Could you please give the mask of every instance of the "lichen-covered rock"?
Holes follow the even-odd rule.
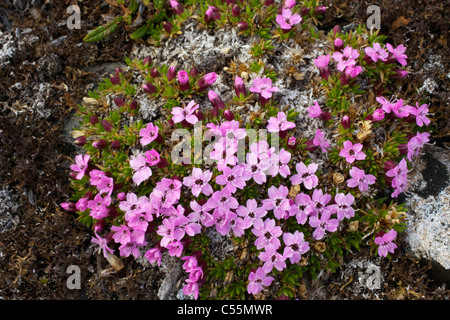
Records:
[[[422,157],[413,163],[413,169],[410,174],[411,180],[411,193],[407,200],[407,205],[409,209],[408,220],[408,226],[406,240],[413,255],[432,261],[439,276],[443,280],[447,282],[450,280],[450,238],[449,240],[450,228],[450,152],[438,147],[429,145],[424,148]]]

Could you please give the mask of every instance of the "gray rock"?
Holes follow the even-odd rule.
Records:
[[[166,270],[166,276],[162,282],[157,295],[160,300],[166,300],[170,299],[172,295],[176,292],[177,288],[177,283],[182,274],[182,267],[181,260],[176,257],[170,257],[167,261],[167,265],[165,266]]]
[[[433,266],[431,274],[437,280],[450,283],[450,242],[449,238],[450,230],[450,151],[431,145],[426,145],[423,149],[423,155],[413,161],[413,169],[410,173],[411,192],[405,201],[408,208],[408,227],[406,233],[406,241],[409,249],[414,256],[431,261]]]

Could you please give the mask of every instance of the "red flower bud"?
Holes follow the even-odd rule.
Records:
[[[225,105],[221,98],[212,90],[209,90],[208,93],[208,97],[212,105],[216,108],[220,109],[224,109],[225,107]]]
[[[120,77],[115,76],[111,76],[110,79],[112,83],[112,84],[117,85],[119,85],[121,82]]]
[[[120,98],[116,97],[115,99],[114,97],[114,102],[116,105],[116,106],[120,108],[121,107],[125,105],[125,101]]]
[[[245,85],[243,81],[240,77],[236,77],[235,80],[235,87],[234,85],[235,92],[238,97],[240,97],[241,93],[245,98],[247,95],[247,91],[245,87]]]
[[[146,56],[142,62],[144,66],[150,66],[152,62],[152,60],[151,56],[147,56],[147,58]]]
[[[167,75],[168,81],[172,81],[176,76],[176,66],[171,66],[168,68]]]
[[[240,14],[240,7],[238,5],[234,5],[232,8],[232,13],[233,17],[238,17]]]
[[[114,128],[110,122],[106,120],[102,120],[101,123],[105,131],[110,132],[111,132],[113,128]]]
[[[224,118],[229,121],[231,121],[235,119],[235,117],[233,113],[229,110],[225,110],[223,113]]]
[[[94,228],[95,232],[101,232],[104,228],[106,224],[104,220],[102,219],[100,220],[99,220],[95,223]]]
[[[242,21],[240,22],[239,22],[237,26],[239,30],[244,31],[248,29],[249,25],[247,22],[243,21]]]
[[[160,74],[157,68],[154,68],[152,69],[150,74],[152,78],[156,78],[160,76]]]
[[[120,148],[121,144],[120,141],[116,140],[113,140],[111,143],[111,148],[116,149],[116,150]]]
[[[138,105],[137,101],[134,100],[130,103],[129,108],[132,110],[136,110],[138,106]]]
[[[99,150],[106,148],[107,144],[107,141],[105,139],[102,139],[98,140],[94,142],[93,142],[92,146],[97,149],[101,149]]]
[[[96,116],[90,116],[90,122],[92,125],[96,125],[99,121],[98,117]]]
[[[146,93],[151,94],[152,94],[156,93],[157,89],[152,83],[147,83],[143,85],[143,89]]]
[[[69,212],[75,212],[77,211],[76,206],[76,204],[72,202],[63,202],[65,203],[61,203],[61,207],[65,210]]]
[[[168,162],[166,158],[161,157],[160,160],[156,166],[160,169],[162,169],[169,166]]]
[[[342,122],[341,123],[344,128],[345,129],[349,129],[351,125],[350,120],[350,118],[346,115],[342,118]]]
[[[83,146],[87,143],[87,139],[86,136],[81,136],[77,138],[76,138],[74,142],[75,144],[79,146]]]
[[[170,34],[172,31],[173,27],[172,23],[169,22],[169,21],[166,21],[162,22],[162,25],[165,31]]]

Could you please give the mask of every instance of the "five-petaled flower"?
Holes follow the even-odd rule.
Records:
[[[199,108],[199,105],[193,100],[191,100],[186,106],[184,102],[182,102],[183,107],[174,107],[171,112],[173,114],[172,121],[175,123],[179,123],[185,121],[191,124],[195,124],[198,120],[197,116],[193,113]]]
[[[376,237],[374,241],[378,246],[378,253],[380,257],[385,257],[387,256],[389,252],[394,254],[394,252],[397,247],[397,245],[393,242],[397,236],[397,232],[393,229],[390,230],[390,231],[386,233],[381,236]]]
[[[338,62],[337,69],[340,71],[344,71],[347,67],[356,65],[356,61],[354,60],[359,57],[359,53],[357,49],[353,49],[352,47],[348,46],[346,47],[345,47],[342,53],[340,52],[334,52],[332,56],[333,59],[337,62]]]
[[[351,188],[358,187],[361,192],[369,191],[368,190],[370,185],[374,184],[376,180],[375,176],[370,174],[366,174],[363,170],[356,167],[352,167],[349,172],[352,178],[347,180],[347,186]]]
[[[290,30],[293,26],[302,22],[302,17],[298,14],[293,14],[291,10],[287,8],[286,9],[282,9],[281,15],[277,15],[276,18],[276,22],[281,26],[279,27],[283,30]]]
[[[352,163],[356,160],[363,160],[367,157],[365,153],[361,151],[363,147],[364,146],[360,143],[353,144],[351,141],[347,140],[343,143],[343,149],[340,151],[339,156],[344,157],[348,163]]]
[[[249,90],[254,93],[258,93],[265,99],[269,99],[272,97],[272,93],[277,92],[278,92],[278,87],[273,87],[272,85],[272,81],[270,78],[266,77],[262,78],[258,77],[253,81],[253,85]]]

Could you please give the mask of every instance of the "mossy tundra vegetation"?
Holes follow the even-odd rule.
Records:
[[[198,299],[256,299],[301,298],[303,274],[315,276],[324,269],[334,271],[342,264],[344,256],[367,248],[371,254],[388,260],[397,247],[396,238],[405,228],[406,209],[397,197],[407,191],[409,167],[422,148],[430,139],[427,101],[411,101],[403,95],[397,81],[408,76],[406,46],[387,42],[385,36],[362,25],[346,30],[336,27],[326,34],[316,27],[326,9],[317,1],[232,1],[170,2],[168,7],[161,1],[142,1],[154,13],[151,20],[129,35],[134,40],[146,39],[146,45],[137,46],[125,61],[126,65],[101,82],[78,107],[79,127],[72,132],[76,144],[84,148],[71,165],[72,197],[60,205],[66,210],[77,214],[78,219],[94,230],[92,242],[113,267],[121,270],[124,258],[147,259],[149,263],[159,265],[164,257],[177,257],[183,261],[184,279],[183,296]],[[111,34],[119,24],[131,24],[139,18],[139,2],[133,1],[108,1],[123,8],[125,14],[86,35],[85,41],[97,41]]]

